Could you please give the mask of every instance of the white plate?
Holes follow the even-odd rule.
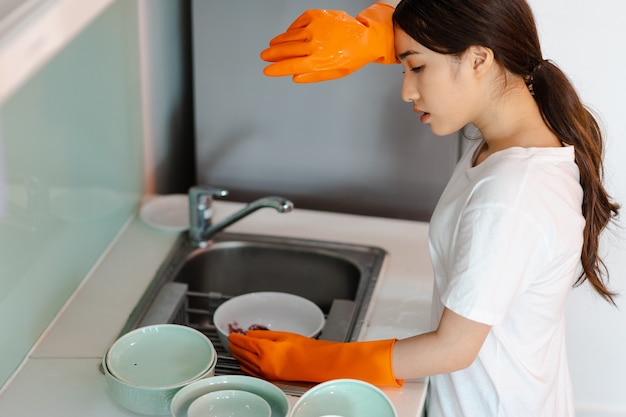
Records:
[[[178,232],[183,231],[189,228],[189,209],[188,196],[185,194],[173,194],[153,197],[143,204],[140,210],[140,216],[143,221],[149,225],[161,230]]]

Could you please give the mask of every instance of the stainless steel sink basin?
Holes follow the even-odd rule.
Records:
[[[319,338],[329,340],[352,341],[358,338],[387,252],[376,247],[321,241],[243,234],[219,233],[206,248],[192,247],[183,233],[161,266],[150,286],[128,320],[123,333],[140,326],[157,323],[174,322],[191,326],[202,331],[210,337],[218,352],[217,374],[239,373],[238,363],[228,355],[220,344],[212,322],[213,312],[220,303],[234,296],[255,291],[279,291],[300,295],[316,303],[326,313],[326,324]]]
[[[278,291],[291,293],[305,297],[319,305],[324,312],[328,313],[334,299],[356,299],[362,272],[357,263],[349,258],[326,248],[291,244],[286,242],[274,243],[266,241],[248,241],[239,239],[232,241],[215,243],[209,250],[197,250],[190,253],[183,267],[176,276],[175,281],[187,283],[191,291],[226,294],[233,296],[256,291]]]

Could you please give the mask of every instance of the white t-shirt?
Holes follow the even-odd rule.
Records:
[[[429,243],[435,278],[432,315],[435,328],[445,307],[469,319],[491,325],[492,329],[473,364],[464,370],[431,377],[430,417],[574,417],[573,399],[565,345],[564,311],[566,299],[579,273],[584,223],[581,208],[583,195],[573,147],[551,148],[510,148],[493,154],[477,166],[472,167],[473,154],[481,143],[477,140],[460,161],[440,199],[430,222]]]

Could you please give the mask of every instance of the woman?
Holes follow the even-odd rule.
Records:
[[[570,82],[554,64],[543,58],[532,13],[525,0],[402,0],[393,13],[395,53],[404,70],[402,96],[436,135],[447,135],[472,124],[481,134],[461,159],[431,218],[429,241],[435,279],[433,302],[433,331],[401,340],[343,343],[317,341],[281,332],[252,332],[247,336],[231,335],[231,350],[247,372],[273,379],[320,381],[340,377],[360,378],[381,385],[399,385],[403,379],[430,376],[431,390],[429,416],[574,416],[574,409],[565,344],[564,308],[571,286],[587,280],[600,295],[613,304],[613,293],[605,286],[603,265],[598,253],[599,234],[619,211],[602,186],[602,137],[596,121],[581,103]]]

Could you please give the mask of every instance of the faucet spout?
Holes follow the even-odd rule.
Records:
[[[281,213],[286,213],[293,210],[294,204],[289,200],[282,197],[274,196],[270,196],[261,198],[250,203],[240,210],[232,214],[215,225],[211,225],[210,219],[205,216],[193,216],[197,219],[204,219],[204,221],[191,223],[189,234],[191,243],[199,247],[206,247],[210,239],[216,234],[229,226],[259,209],[266,207],[273,208]],[[211,208],[205,206],[201,209],[207,210]]]

